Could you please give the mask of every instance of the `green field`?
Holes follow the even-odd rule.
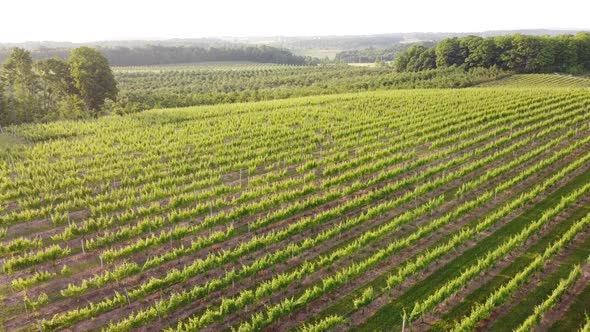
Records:
[[[590,260],[590,92],[582,79],[547,75],[520,75],[498,80],[493,86],[458,89],[417,89],[358,92],[172,109],[155,109],[130,115],[6,127],[0,137],[0,195],[1,323],[4,330],[140,331],[231,331],[398,331],[539,330],[574,331],[586,324]],[[291,66],[236,64],[229,66],[117,69],[117,74],[130,91],[135,86],[158,95],[170,81],[176,94],[197,89],[196,79],[240,81],[249,74],[262,87],[276,74],[277,80],[302,79],[313,71]],[[371,72],[372,68],[351,68],[343,73]]]

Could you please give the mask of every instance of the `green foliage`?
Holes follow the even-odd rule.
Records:
[[[563,72],[570,73],[580,73],[586,70],[590,70],[590,33],[581,32],[574,36],[570,35],[559,35],[554,37],[542,36],[531,36],[519,34],[486,38],[472,36],[444,39],[434,46],[436,68],[455,66],[460,66],[466,69],[480,67],[489,68],[495,66],[505,70],[523,73]],[[419,59],[426,51],[423,46],[413,46],[400,54],[396,62],[396,69],[401,72],[430,69],[435,67],[413,65],[417,63],[424,63]]]
[[[367,305],[370,313],[389,302],[388,294],[414,296],[386,314],[398,320],[401,309],[419,303],[414,316],[428,312],[522,244],[533,240],[559,216],[577,206],[590,190],[588,182],[557,196],[556,206],[535,205],[540,198],[577,179],[581,171],[589,175],[588,89],[475,88],[455,90],[409,90],[346,94],[233,105],[222,105],[170,110],[153,110],[122,117],[13,126],[9,132],[29,141],[20,157],[0,161],[0,199],[4,202],[0,226],[8,228],[3,261],[11,275],[4,276],[7,281],[31,278],[37,270],[55,274],[71,266],[54,280],[39,281],[28,295],[49,291],[50,303],[32,299],[26,309],[36,307],[47,331],[82,328],[121,331],[144,329],[163,324],[175,330],[221,329],[252,330],[294,328],[304,320],[288,318],[303,315],[308,330],[354,329],[354,318],[346,325],[332,314],[356,318]],[[468,246],[480,246],[479,254],[454,270],[439,262]],[[473,68],[468,72],[452,67],[429,72],[394,74],[400,78],[420,77],[417,82],[439,79],[436,72],[491,73],[489,69]],[[421,292],[407,291],[407,286],[432,271],[448,276],[442,281],[424,285]],[[513,220],[527,232],[501,230],[496,244],[484,238]],[[25,316],[23,305],[6,314],[15,330],[28,323],[14,318]],[[540,218],[513,219],[523,209],[538,209]],[[315,305],[322,311],[312,317],[305,309]],[[332,311],[333,301],[343,303]],[[463,277],[447,284],[455,275]]]
[[[380,67],[372,68],[341,65],[311,66],[236,65],[232,66],[184,66],[132,68],[116,68],[115,72],[120,90],[119,101],[111,106],[115,114],[127,114],[146,109],[190,106],[195,105],[243,102],[317,95],[384,89],[435,88],[453,88],[464,87],[503,77],[508,74],[496,68],[475,68],[470,71],[458,70],[454,68],[444,68],[413,73],[395,73],[388,67]],[[425,51],[422,57],[411,64],[418,70],[434,68],[434,51],[420,47],[414,47]]]
[[[221,45],[213,45],[205,47],[200,46],[152,45],[134,46],[130,47],[116,46],[96,47],[107,59],[113,66],[142,66],[189,63],[218,62],[244,62],[290,64],[294,65],[317,64],[319,59],[294,55],[288,50],[265,45],[249,46],[243,45],[228,46],[226,41]],[[31,51],[33,59],[40,60],[51,58],[67,59],[72,49],[63,48],[42,47]],[[0,49],[0,61],[6,60],[9,50]]]
[[[339,325],[343,324],[346,320],[341,316],[336,315],[332,315],[310,324],[305,324],[297,330],[300,332],[320,332],[327,331]]]
[[[47,271],[43,271],[41,272],[37,272],[31,276],[25,279],[21,278],[15,279],[12,280],[12,288],[17,291],[25,290],[32,286],[51,279],[57,275],[55,273],[51,273]]]
[[[434,49],[430,48],[420,45],[413,45],[406,51],[400,55],[397,59],[395,63],[395,67],[398,72],[405,72],[407,71],[412,72],[432,69],[436,69],[436,55]]]
[[[116,99],[117,90],[113,75],[106,59],[98,51],[86,48],[72,51],[74,56],[69,63],[59,58],[52,58],[41,60],[33,63],[30,52],[16,47],[3,65],[0,77],[0,125],[50,121],[62,119],[81,119],[86,118],[91,114],[96,115],[106,98]]]
[[[63,265],[62,269],[60,270],[60,274],[63,276],[70,276],[72,272],[70,268],[66,265]]]
[[[9,57],[4,63],[2,67],[1,79],[4,83],[4,92],[8,101],[7,110],[4,117],[11,123],[33,122],[41,117],[39,101],[37,94],[39,86],[36,74],[33,71],[33,62],[29,51],[19,48],[15,48]]]
[[[385,48],[380,48],[372,47],[364,49],[354,49],[342,51],[336,54],[335,60],[345,63],[373,63],[379,61],[393,61],[404,51],[410,47],[409,44],[403,44],[399,43]]]
[[[362,293],[360,297],[354,299],[353,301],[353,305],[355,309],[357,309],[369,303],[373,300],[374,296],[374,292],[372,287],[367,287]]]
[[[31,299],[27,296],[25,295],[24,299],[26,307],[31,309],[35,311],[36,310],[41,306],[49,302],[49,298],[47,294],[46,293],[42,293],[36,298],[38,299]]]
[[[117,85],[107,59],[98,51],[87,47],[80,47],[72,51],[68,62],[74,84],[86,106],[86,109],[95,116],[97,116],[106,99],[110,99],[115,101],[118,94]]]
[[[437,67],[442,67],[457,66],[462,65],[465,61],[467,55],[458,38],[449,38],[441,41],[435,46],[436,62]]]

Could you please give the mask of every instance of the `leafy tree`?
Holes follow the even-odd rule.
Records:
[[[488,68],[496,64],[497,60],[497,49],[493,40],[474,36],[462,38],[460,44],[464,54],[466,55],[465,60],[466,69],[477,67],[484,67]]]
[[[72,51],[68,63],[69,64],[74,84],[84,102],[87,111],[95,116],[97,116],[106,99],[116,100],[118,91],[115,80],[107,59],[98,51],[87,47],[80,47]]]
[[[419,55],[416,68],[420,68],[418,70],[422,71],[423,70],[436,69],[436,53],[434,48],[429,48],[425,50]]]
[[[3,64],[2,76],[7,92],[7,96],[14,111],[8,116],[9,122],[13,123],[30,122],[36,120],[39,116],[38,112],[39,110],[36,95],[38,88],[38,81],[37,77],[33,71],[32,60],[30,52],[20,48],[14,48],[10,56]]]
[[[554,38],[555,51],[554,62],[554,66],[555,70],[560,71],[572,73],[577,73],[583,71],[583,64],[580,64],[578,60],[578,45],[574,36],[568,35],[562,35]]]
[[[585,70],[590,70],[590,32],[581,32],[575,35],[574,39],[577,45],[577,55],[579,63]]]
[[[456,65],[458,66],[463,64],[465,60],[466,55],[464,51],[458,38],[451,38],[443,40],[436,45],[436,63],[437,67],[443,67]]]
[[[58,58],[50,58],[48,59],[40,60],[35,63],[34,67],[41,83],[43,100],[43,105],[46,114],[56,110],[60,101],[69,96],[77,94],[77,91],[70,73],[70,68],[65,60]]]
[[[436,61],[436,55],[429,51],[429,49],[422,45],[414,45],[410,47],[398,57],[395,63],[395,67],[398,72],[415,71],[419,71],[429,69],[435,69],[436,63],[432,63],[433,60]],[[423,54],[427,52],[427,54]]]

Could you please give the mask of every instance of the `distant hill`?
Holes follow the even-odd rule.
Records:
[[[460,33],[454,32],[420,32],[359,35],[296,36],[268,36],[201,38],[156,39],[152,40],[112,40],[78,43],[58,41],[30,41],[22,43],[0,43],[0,48],[20,47],[31,50],[43,48],[64,48],[68,49],[83,46],[110,48],[111,47],[126,47],[131,48],[151,46],[166,46],[219,47],[231,47],[249,45],[267,45],[292,49],[360,49],[372,47],[385,47],[399,43],[424,41],[429,42],[441,40],[446,38],[473,35],[485,37],[519,33],[529,35],[547,35],[574,34],[583,30],[520,29],[522,30],[504,30]]]

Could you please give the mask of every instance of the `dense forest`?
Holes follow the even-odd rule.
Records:
[[[420,45],[414,45],[399,55],[395,65],[397,70],[401,72],[410,71],[418,71],[451,66],[462,66],[467,69],[477,67],[488,67],[496,66],[502,69],[520,73],[540,73],[553,72],[580,73],[586,70],[590,70],[590,32],[581,32],[574,35],[542,36],[530,36],[518,34],[485,38],[474,36],[444,39],[431,48]]]
[[[317,60],[307,57],[293,55],[290,51],[283,49],[267,46],[219,47],[181,46],[170,46],[151,45],[140,47],[98,47],[99,51],[106,57],[112,66],[134,66],[191,63],[218,61],[244,61],[262,63],[293,64],[301,65],[317,63]],[[31,51],[31,56],[35,60],[57,57],[66,59],[69,55],[71,49],[66,47],[62,48],[49,48],[41,47]],[[0,49],[0,62],[5,61],[11,53],[11,49]]]

